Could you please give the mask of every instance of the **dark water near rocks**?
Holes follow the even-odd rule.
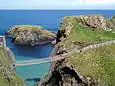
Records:
[[[24,25],[28,24],[33,25],[40,25],[44,27],[46,29],[50,30],[54,32],[56,32],[59,26],[61,21],[64,16],[78,15],[93,14],[101,14],[105,16],[107,18],[111,17],[111,16],[115,15],[115,10],[0,10],[0,34],[4,34],[8,29],[15,25]],[[15,45],[11,43],[11,39],[10,38],[6,38],[7,45],[13,52],[15,56],[16,60],[25,60],[32,59],[47,58],[50,54],[52,52],[53,48],[50,44],[42,45],[34,47],[27,46],[23,45]],[[39,81],[42,78],[46,75],[50,66],[50,63],[47,63],[43,64],[29,66],[19,67],[16,68],[17,74],[24,78],[26,85],[28,86],[34,86],[35,82]]]

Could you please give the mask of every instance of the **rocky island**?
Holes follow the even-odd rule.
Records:
[[[44,29],[40,26],[25,25],[18,25],[16,26],[15,26],[9,29],[7,34],[12,37],[12,42],[16,44],[29,44],[33,46],[36,45],[48,43],[54,40],[55,34],[52,32]]]
[[[106,19],[101,15],[96,15],[92,15],[72,16],[67,16],[62,19],[62,22],[58,32],[60,33],[61,32],[64,30],[65,38],[61,33],[59,37],[57,37],[59,41],[58,42],[53,51],[51,55],[53,59],[57,54],[61,59],[62,55],[66,57],[52,63],[48,73],[44,78],[44,79],[39,82],[38,85],[39,86],[114,86],[115,84],[115,72],[114,74],[115,68],[115,38],[114,27],[115,17],[113,17],[110,19]],[[65,56],[66,53],[68,53],[70,54]]]

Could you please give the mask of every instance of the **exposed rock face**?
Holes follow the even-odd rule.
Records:
[[[112,16],[110,19],[106,20],[107,27],[112,29],[115,30],[115,16]]]
[[[106,23],[104,17],[100,15],[94,16],[96,15],[92,15],[88,16],[84,16],[83,18],[81,17],[80,19],[83,23],[84,24],[89,27],[92,28],[102,29],[106,30]]]
[[[61,41],[62,36],[63,37],[66,38],[65,30],[60,30],[62,31],[58,30],[57,34],[56,38],[57,36],[56,40],[56,44]]]
[[[84,16],[68,16],[63,18],[60,29],[65,29],[66,31],[66,35],[70,36],[69,35],[70,33],[72,28],[77,24],[84,25],[82,26],[94,29],[97,29],[108,30],[107,26],[106,28],[106,21],[102,15],[88,15]]]
[[[75,26],[73,25],[77,23],[76,22],[75,17],[71,16],[73,17],[69,16],[67,16],[63,18],[62,21],[60,28],[60,30],[64,30],[65,28],[65,32],[68,37],[70,33],[72,28]]]
[[[34,26],[22,25],[20,26],[15,26],[11,28],[8,32],[8,34],[10,34],[13,38],[12,42],[19,44],[35,44],[33,45],[37,44],[40,44],[49,42],[53,40],[54,40],[55,34],[47,30],[46,30],[39,26]]]
[[[62,60],[55,62],[57,63],[52,64],[51,69],[50,67],[50,71],[46,79],[45,79],[38,84],[38,86],[97,86],[99,85],[97,80],[90,77],[88,77],[80,76],[80,75],[72,66],[68,65],[66,61],[64,59]]]

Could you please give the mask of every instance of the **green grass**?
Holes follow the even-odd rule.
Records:
[[[98,42],[103,41],[115,39],[115,34],[114,33],[102,30],[93,30],[89,28],[85,28],[81,26],[77,25],[76,25],[71,33],[69,40],[70,38],[70,40],[83,41],[88,43],[89,42],[96,42],[100,41]]]
[[[0,85],[3,86],[16,86],[16,83],[18,83],[18,86],[24,86],[24,84],[21,78],[17,76],[15,72],[11,70],[10,66],[10,62],[6,59],[4,51],[5,53],[5,50],[0,46],[0,60],[1,64],[0,69]],[[11,74],[14,78],[15,79],[11,80],[10,84],[4,77],[5,69],[6,66],[7,70],[11,72]]]
[[[14,29],[16,28],[20,31],[31,29],[37,29],[41,30],[44,29],[40,26],[36,26],[28,25],[15,25],[15,26],[9,29],[8,32],[10,32]]]
[[[110,44],[112,45],[109,45],[102,47],[85,51],[81,53],[77,53],[72,56],[69,58],[68,59],[69,64],[73,65],[80,73],[81,74],[84,76],[87,76],[92,77],[96,79],[99,78],[97,79],[101,78],[99,79],[104,82],[102,83],[106,85],[100,85],[103,86],[114,86],[115,84],[115,44]]]
[[[37,26],[34,25],[17,25],[14,27],[24,28],[28,28],[29,29],[33,28],[34,29],[39,29],[43,27],[39,26],[35,25]]]
[[[72,41],[77,42],[75,41],[80,42],[86,44],[90,44],[102,42],[106,41],[113,40],[115,39],[115,33],[109,32],[110,31],[98,30],[93,30],[90,28],[86,28],[82,26],[79,25],[75,25],[71,32],[69,36],[69,37],[62,43],[66,45],[70,44],[71,46],[72,42],[71,44]]]

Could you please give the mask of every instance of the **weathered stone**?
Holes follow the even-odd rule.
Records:
[[[85,27],[87,27],[93,29],[99,29],[106,30],[110,29],[106,27],[106,22],[105,18],[101,15],[88,15],[84,16],[68,16],[63,18],[60,29],[62,30],[65,29],[65,32],[68,37],[73,27],[77,24],[79,24]]]

